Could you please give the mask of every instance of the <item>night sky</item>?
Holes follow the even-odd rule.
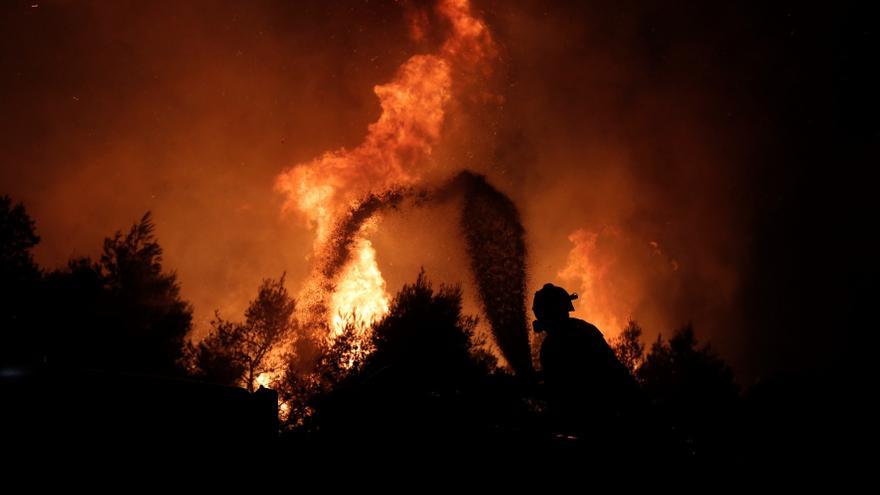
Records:
[[[641,321],[649,341],[691,320],[701,340],[710,341],[746,384],[762,376],[820,370],[858,360],[867,347],[857,345],[874,302],[877,259],[875,196],[870,172],[880,158],[879,80],[870,70],[878,61],[876,17],[848,5],[807,6],[800,2],[759,2],[719,6],[701,2],[516,2],[474,1],[500,49],[480,91],[494,96],[475,106],[462,99],[453,106],[431,163],[439,176],[466,168],[483,173],[519,205],[528,235],[530,290],[552,280],[580,291],[578,280],[560,276],[578,249],[569,237],[579,231],[596,235],[595,260],[608,261],[609,275],[583,298]],[[284,200],[272,188],[280,171],[335,149],[356,146],[380,111],[373,87],[386,82],[409,56],[433,50],[442,32],[414,41],[407,28],[408,15],[432,2],[353,1],[349,2],[85,2],[33,0],[0,4],[0,193],[24,202],[42,238],[35,257],[44,268],[60,267],[73,255],[96,255],[101,239],[153,210],[167,266],[179,273],[184,296],[195,304],[197,332],[215,310],[240,314],[261,279],[285,272],[294,287],[307,275],[311,238],[305,224],[280,211]],[[446,212],[416,212],[389,219],[373,240],[391,292],[414,278],[420,265],[444,281],[469,283],[450,227],[434,221]],[[582,306],[576,315],[590,320],[591,307]]]

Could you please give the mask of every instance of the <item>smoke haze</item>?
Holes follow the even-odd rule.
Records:
[[[781,203],[794,196],[788,178],[804,172],[779,141],[778,131],[789,106],[770,107],[798,78],[797,66],[777,69],[777,61],[812,52],[813,44],[788,46],[788,32],[778,34],[760,20],[783,14],[753,6],[668,6],[664,3],[596,2],[573,5],[491,0],[474,2],[499,50],[491,72],[468,74],[451,104],[435,147],[420,169],[425,183],[439,183],[466,169],[480,173],[518,208],[526,234],[527,297],[548,281],[582,293],[575,315],[596,322],[609,338],[629,316],[640,321],[649,341],[688,322],[745,377],[772,371],[779,350],[794,334],[772,332],[790,311],[777,309],[776,296],[799,284],[796,255],[775,286],[760,279],[808,236],[809,224],[785,237],[773,229],[800,215]],[[44,267],[60,267],[73,255],[96,255],[104,238],[152,209],[168,267],[178,272],[184,296],[195,305],[197,334],[204,332],[215,308],[229,316],[241,314],[262,278],[286,273],[293,290],[312,273],[314,235],[305,221],[281,210],[286,199],[273,189],[277,175],[293,164],[306,163],[330,150],[356,148],[382,111],[373,87],[388,82],[411,56],[437,51],[446,39],[431,2],[65,2],[11,2],[0,5],[0,60],[4,75],[0,83],[0,192],[25,203],[42,239],[35,256]],[[464,283],[468,311],[480,311],[454,204],[383,215],[370,238],[390,292],[413,280],[422,265],[434,281]],[[791,21],[799,34],[812,17],[796,17]],[[810,361],[810,351],[786,364]],[[803,94],[825,83],[813,80]]]

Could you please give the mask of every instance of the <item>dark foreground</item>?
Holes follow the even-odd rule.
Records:
[[[384,469],[418,466],[419,472],[461,477],[478,466],[494,465],[537,472],[547,469],[564,469],[570,474],[612,470],[631,472],[635,483],[649,472],[663,472],[666,480],[693,480],[694,476],[741,481],[743,476],[792,473],[806,469],[820,469],[813,474],[826,474],[840,466],[854,468],[859,463],[852,446],[859,443],[856,416],[846,422],[837,408],[820,402],[829,398],[814,384],[810,390],[799,389],[796,383],[769,383],[753,390],[727,425],[721,425],[707,448],[682,442],[658,415],[640,417],[641,424],[603,423],[579,437],[553,432],[539,414],[493,396],[480,412],[507,410],[500,421],[473,421],[470,398],[461,398],[461,404],[469,403],[467,412],[448,400],[427,396],[375,397],[367,389],[327,407],[334,417],[326,417],[317,429],[280,429],[275,393],[264,389],[252,394],[243,389],[193,381],[95,371],[39,369],[5,370],[2,380],[2,432],[6,454],[31,467],[47,467],[50,462],[102,470],[106,465],[162,461],[171,458],[189,459],[195,463],[216,458],[229,462],[303,469],[333,470],[346,466],[374,466]],[[512,389],[518,386],[512,378],[506,385]],[[378,405],[380,400],[397,410]]]

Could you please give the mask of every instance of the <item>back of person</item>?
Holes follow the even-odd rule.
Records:
[[[541,362],[546,381],[557,382],[576,382],[585,386],[602,383],[615,371],[616,358],[600,332],[595,326],[579,319],[570,318],[546,336],[541,351]]]
[[[568,318],[549,331],[542,346],[540,358],[551,409],[555,410],[554,415],[568,429],[582,429],[584,425],[578,424],[587,421],[603,421],[611,419],[619,411],[624,394],[629,391],[631,378],[625,368],[618,361],[599,330],[594,326],[580,319]]]
[[[571,301],[579,297],[558,286],[546,284],[535,295],[532,309],[536,317],[534,328],[536,332],[546,332],[540,354],[549,424],[554,438],[566,441],[576,439],[575,444],[580,452],[595,460],[628,458],[634,450],[661,457],[679,451],[667,439],[663,429],[656,424],[649,413],[649,407],[635,379],[618,359],[600,331],[593,325],[583,320],[569,317],[574,308]]]

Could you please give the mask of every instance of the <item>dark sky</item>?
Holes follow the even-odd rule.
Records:
[[[434,159],[450,172],[464,167],[480,170],[519,204],[529,234],[531,287],[552,279],[579,291],[578,280],[559,276],[579,251],[568,237],[577,232],[596,235],[591,260],[607,262],[609,276],[595,285],[579,315],[588,319],[603,309],[626,311],[643,322],[650,339],[688,321],[734,366],[743,381],[785,371],[799,372],[831,365],[846,353],[873,302],[871,286],[877,272],[873,187],[868,171],[878,163],[878,81],[868,70],[877,62],[875,17],[845,5],[809,6],[801,2],[759,2],[720,6],[702,2],[547,2],[475,1],[501,50],[488,90],[503,97],[503,103],[483,112],[456,106]],[[372,87],[387,81],[409,56],[431,50],[433,41],[410,41],[403,8],[391,1],[335,2],[30,2],[0,4],[0,191],[26,203],[43,239],[36,256],[43,267],[57,267],[72,255],[95,255],[104,237],[153,209],[169,267],[176,270],[202,324],[215,308],[239,313],[261,278],[286,272],[294,284],[305,276],[311,237],[303,225],[280,213],[281,198],[271,190],[274,177],[285,168],[338,148],[356,146],[380,111]],[[424,228],[433,217],[391,218],[374,240],[392,292],[423,264],[443,279],[462,282],[460,255],[399,248],[401,231],[410,243],[430,244],[452,227]]]

